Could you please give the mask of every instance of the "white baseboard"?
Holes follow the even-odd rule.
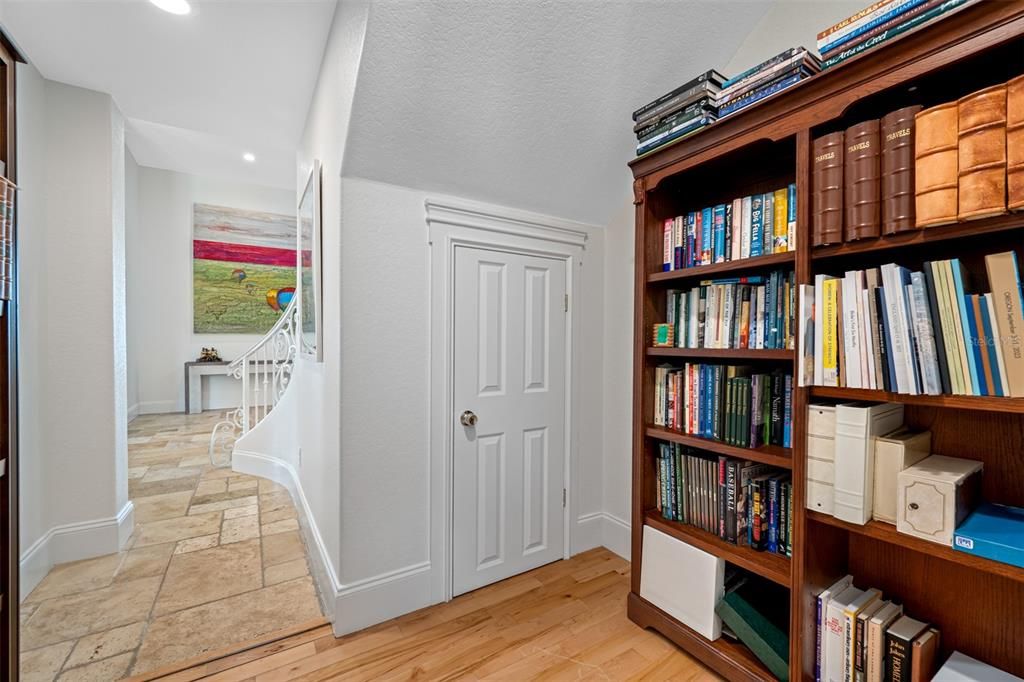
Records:
[[[282,460],[259,453],[241,450],[236,447],[232,459],[232,468],[236,471],[269,479],[288,489],[299,510],[300,524],[310,551],[311,569],[319,591],[325,616],[332,621],[335,635],[341,636],[416,610],[431,605],[431,565],[429,561],[402,568],[345,585],[340,583],[304,494],[296,471],[290,464]]]
[[[341,588],[337,575],[302,488],[296,471],[290,464],[277,458],[254,452],[241,450],[235,447],[232,457],[232,468],[241,473],[267,478],[287,488],[297,507],[300,518],[300,524],[310,555],[311,571],[317,586],[325,616],[330,620],[335,621],[337,595]]]
[[[136,403],[128,408],[127,413],[127,418],[128,424],[140,415],[140,403]]]
[[[430,561],[420,563],[361,580],[342,587],[337,594],[333,629],[336,636],[342,636],[437,603],[431,597],[433,576]]]
[[[573,555],[598,546],[603,546],[626,560],[630,560],[631,550],[630,524],[614,515],[602,511],[582,515],[577,518],[577,534],[573,538]]]
[[[138,414],[163,414],[181,412],[182,408],[178,406],[178,401],[174,400],[166,400],[162,401],[145,401],[137,403]]]
[[[134,504],[129,500],[117,515],[112,517],[56,526],[48,531],[22,553],[19,571],[20,575],[19,588],[22,601],[31,592],[55,565],[118,552],[124,547],[134,528]]]

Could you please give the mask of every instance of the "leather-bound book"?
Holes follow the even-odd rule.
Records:
[[[840,131],[817,138],[812,142],[812,236],[814,246],[843,242],[843,199],[844,187],[843,183],[844,161],[844,133]]]
[[[950,102],[920,111],[915,117],[915,221],[918,228],[955,222],[957,218],[958,170],[958,127],[957,102]]]
[[[1007,129],[1006,136],[1008,209],[1013,210],[1024,210],[1024,76],[1020,76],[1011,80],[1007,84]]]
[[[873,119],[849,127],[845,133],[845,165],[844,169],[845,189],[844,201],[845,211],[845,237],[847,241],[878,237],[880,233],[881,211],[880,168],[879,120]]]
[[[959,170],[959,200],[958,219],[963,220],[974,219],[1006,213],[1006,182],[1007,166],[1006,143],[1007,108],[1007,89],[1005,83],[978,91],[958,100]]]
[[[896,110],[883,117],[880,122],[881,165],[881,228],[883,234],[892,234],[916,228],[914,206],[915,202],[914,179],[915,160],[914,147],[915,116],[923,107],[915,105]]]

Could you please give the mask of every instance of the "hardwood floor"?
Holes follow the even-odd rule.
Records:
[[[166,668],[155,678],[165,682],[184,682],[201,679],[228,681],[415,680],[717,680],[715,675],[656,633],[640,629],[626,618],[625,602],[629,581],[629,564],[602,547],[462,596],[450,602],[422,610],[335,640],[329,626],[310,624],[309,628],[273,642],[254,642],[249,648],[185,668]]]

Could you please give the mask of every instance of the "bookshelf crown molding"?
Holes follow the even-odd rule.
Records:
[[[466,200],[436,199],[425,200],[426,219],[429,227],[435,225],[446,225],[478,229],[503,234],[533,238],[585,248],[589,232],[602,229],[598,226],[540,214]]]

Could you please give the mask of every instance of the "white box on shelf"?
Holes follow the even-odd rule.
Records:
[[[835,453],[834,517],[850,523],[865,525],[871,518],[873,506],[875,437],[895,430],[903,424],[904,406],[900,403],[850,403],[837,405],[835,421]]]
[[[715,606],[724,594],[724,577],[725,561],[659,531],[649,525],[643,528],[643,540],[640,596],[708,639],[717,640],[721,635],[721,621],[715,612]]]
[[[983,465],[981,461],[933,455],[898,473],[897,528],[900,532],[951,547],[955,529],[975,507],[980,495],[980,482]]]
[[[931,453],[931,431],[916,432],[900,428],[898,431],[876,438],[875,451],[873,510],[872,519],[892,524],[896,523],[898,473],[928,457]]]

